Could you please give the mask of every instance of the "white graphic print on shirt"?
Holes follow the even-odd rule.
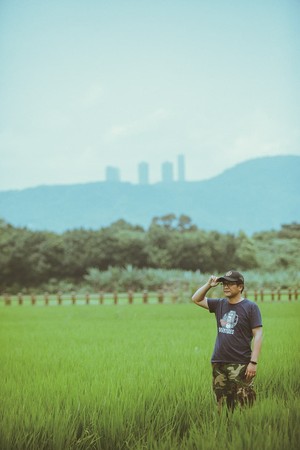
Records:
[[[227,313],[225,313],[223,317],[220,321],[220,322],[222,326],[218,328],[220,333],[230,334],[234,334],[234,328],[236,325],[238,321],[238,316],[236,312],[231,310]]]

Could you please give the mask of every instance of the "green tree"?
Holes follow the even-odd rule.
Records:
[[[166,228],[167,230],[171,230],[175,228],[174,223],[176,219],[176,215],[174,213],[170,213],[160,217],[155,217],[152,222],[153,225],[157,225]]]
[[[235,256],[235,266],[240,268],[243,270],[247,270],[252,269],[258,267],[258,264],[256,252],[253,240],[247,236],[244,232],[240,231],[237,237],[237,246]]]
[[[290,224],[283,224],[280,231],[278,233],[278,237],[280,238],[293,239],[293,238],[300,239],[300,223],[294,222]]]
[[[196,226],[192,224],[192,220],[189,216],[182,214],[181,214],[178,219],[177,229],[181,232],[192,231],[198,230]]]
[[[211,247],[207,245],[207,234],[202,231],[197,231],[184,234],[181,232],[177,232],[170,241],[168,247],[169,252],[172,263],[172,268],[179,268],[185,270],[194,270],[206,271],[212,269],[212,256]]]
[[[148,261],[149,267],[166,268],[170,268],[172,265],[172,263],[168,248],[170,244],[169,243],[173,232],[164,226],[160,226],[153,221],[147,233],[146,240],[146,251],[148,255]]]

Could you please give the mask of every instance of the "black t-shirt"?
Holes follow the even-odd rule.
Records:
[[[262,321],[260,311],[257,304],[247,299],[244,299],[238,303],[231,305],[226,297],[221,299],[207,299],[208,306],[211,313],[215,313],[217,324],[217,331],[218,331],[213,354],[211,360],[212,362],[233,363],[240,363],[244,364],[249,362],[251,358],[251,353],[252,329],[258,327],[262,326]]]

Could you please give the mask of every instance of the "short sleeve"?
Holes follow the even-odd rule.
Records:
[[[257,305],[255,303],[252,305],[251,312],[251,318],[250,320],[252,329],[258,327],[262,327],[262,319],[260,311]]]
[[[215,313],[219,302],[219,299],[217,299],[207,298],[207,302],[210,314],[211,313]]]

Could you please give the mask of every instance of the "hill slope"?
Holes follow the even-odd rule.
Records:
[[[44,186],[16,191],[0,191],[0,217],[16,226],[25,226],[38,230],[50,230],[58,232],[76,228],[98,228],[108,225],[121,218],[133,224],[137,224],[147,227],[153,217],[171,213],[189,215],[197,226],[208,230],[214,229],[223,232],[235,232],[241,229],[248,233],[275,228],[279,228],[281,224],[300,220],[300,156],[280,156],[254,159],[240,164],[211,179],[197,182],[176,182],[168,184],[159,183],[152,185],[144,186],[127,183],[109,183],[105,182],[58,186]]]

